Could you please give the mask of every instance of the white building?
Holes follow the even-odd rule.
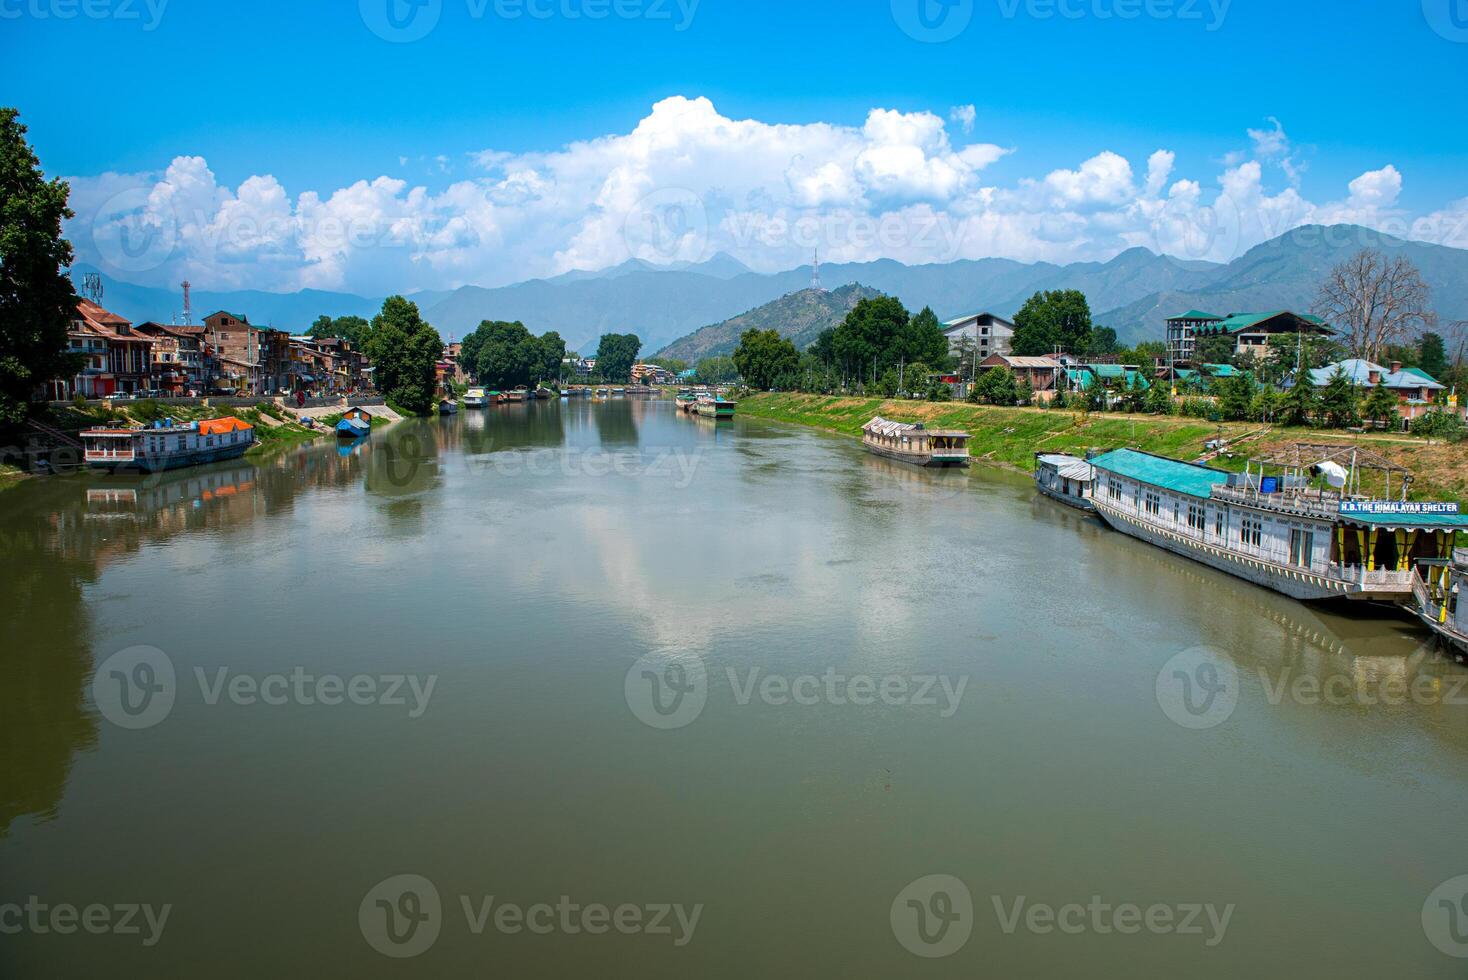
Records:
[[[978,362],[994,354],[1010,354],[1015,324],[990,313],[978,313],[957,318],[946,322],[942,328],[948,339],[950,352],[956,352],[959,340],[965,336],[974,340]]]

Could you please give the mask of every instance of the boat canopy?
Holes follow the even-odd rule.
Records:
[[[877,416],[863,426],[863,431],[889,438],[917,433],[929,436],[969,439],[969,433],[956,430],[941,430],[927,429],[918,424],[897,422]]]
[[[1075,481],[1088,482],[1094,481],[1095,475],[1094,468],[1087,461],[1071,456],[1063,454],[1042,454],[1037,458],[1040,463],[1053,467],[1061,478]]]

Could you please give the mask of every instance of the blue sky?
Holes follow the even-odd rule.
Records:
[[[938,116],[954,152],[973,142],[1003,148],[953,186],[832,192],[775,204],[814,211],[845,206],[885,215],[940,196],[967,215],[984,187],[1011,192],[1109,152],[1129,161],[1140,199],[1150,154],[1162,148],[1173,155],[1166,182],[1197,181],[1206,206],[1226,169],[1253,155],[1267,200],[1289,190],[1316,208],[1349,200],[1348,182],[1391,166],[1389,209],[1410,217],[1444,213],[1468,193],[1468,0],[1316,3],[1238,0],[958,0],[937,33],[962,28],[953,39],[928,44],[908,34],[919,0],[865,0],[822,4],[735,0],[428,0],[412,26],[434,25],[424,38],[395,44],[374,33],[389,3],[405,18],[410,0],[221,4],[179,0],[92,0],[92,17],[74,0],[0,0],[0,91],[21,110],[47,171],[88,181],[112,172],[151,187],[177,157],[198,158],[228,195],[251,177],[271,176],[294,207],[308,191],[324,199],[360,180],[388,177],[437,195],[459,182],[500,182],[492,204],[505,216],[504,177],[475,155],[490,149],[524,172],[576,141],[631,134],[663,100],[707,98],[720,119],[862,131],[874,109]],[[496,252],[484,248],[416,274],[428,286],[552,273],[576,262],[612,261],[615,249],[576,250],[575,214],[558,213],[563,240],[511,241],[495,217],[442,239],[449,246],[499,237],[507,255],[537,248],[536,259],[490,271]],[[1074,227],[1052,256],[1043,219],[1028,240],[987,232],[968,248],[1057,260],[1116,251],[1123,243],[1109,218],[1093,219],[1095,201],[1070,200],[1046,213],[1040,204],[1015,205]],[[711,224],[763,197],[760,188],[727,180],[691,191],[708,199]],[[258,276],[250,283],[269,288],[332,283],[320,252],[293,246],[275,260],[313,265],[314,281]],[[796,249],[761,254],[754,245],[741,257],[754,264],[786,265]],[[452,222],[454,203],[440,200],[431,208],[435,234]],[[371,271],[339,272],[337,286],[356,287],[365,275],[390,274],[389,264]],[[826,142],[801,138],[789,152],[805,161]],[[244,285],[249,249],[241,248],[230,264]],[[913,138],[931,158],[943,155],[927,131]],[[556,180],[585,179],[578,163],[566,161]],[[739,147],[729,144],[718,157],[737,171]],[[171,276],[182,253],[148,275]],[[643,192],[669,178],[645,175]],[[532,193],[545,196],[550,167]],[[605,192],[581,203],[604,207]]]

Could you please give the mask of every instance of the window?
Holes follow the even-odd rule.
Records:
[[[1145,496],[1145,504],[1144,508],[1147,514],[1155,517],[1160,515],[1160,496],[1151,492],[1147,492]]]
[[[1313,531],[1306,531],[1295,528],[1290,531],[1290,564],[1302,567],[1310,567],[1313,563]]]
[[[1107,487],[1109,499],[1120,501],[1122,496],[1121,484],[1117,481],[1109,479]]]
[[[1188,508],[1188,515],[1187,522],[1189,527],[1200,532],[1204,530],[1206,525],[1206,512],[1203,506],[1190,504]]]
[[[1241,545],[1260,547],[1262,542],[1262,532],[1263,526],[1261,521],[1247,518],[1243,518],[1240,523],[1240,531],[1239,540]]]
[[[1215,533],[1217,537],[1221,539],[1225,536],[1224,515],[1221,510],[1215,515]]]

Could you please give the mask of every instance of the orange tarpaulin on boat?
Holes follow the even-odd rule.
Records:
[[[222,434],[237,431],[251,430],[253,426],[235,417],[225,417],[216,419],[199,421],[199,432],[204,435]]]

